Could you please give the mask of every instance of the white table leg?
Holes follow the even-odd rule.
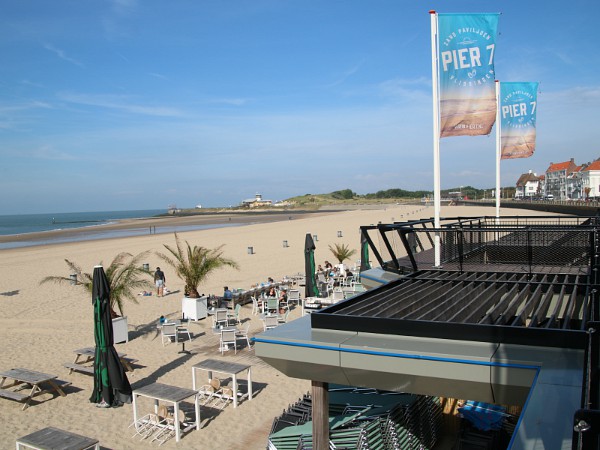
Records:
[[[136,430],[137,431],[139,431],[138,427],[137,408],[136,399],[136,395],[137,394],[133,393],[132,398],[132,402],[133,412],[134,422]]]
[[[179,404],[178,402],[174,402],[174,424],[176,436],[176,442],[180,442],[180,437],[179,416]]]
[[[237,394],[237,387],[238,389],[237,383],[236,374],[232,374],[233,392],[233,400],[234,408],[237,408],[238,401]]]
[[[199,430],[200,430],[200,426],[201,420],[200,413],[199,396],[197,393],[194,398],[195,405],[196,421],[196,429]]]
[[[251,375],[251,366],[249,366],[248,369],[248,373],[247,380],[248,384],[249,400],[252,400],[253,396],[252,378]]]

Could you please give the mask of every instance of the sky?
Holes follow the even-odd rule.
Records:
[[[495,57],[496,78],[502,81],[539,81],[536,154],[529,158],[501,162],[501,185],[514,186],[519,176],[529,170],[541,174],[553,163],[575,159],[577,165],[600,157],[598,134],[600,111],[600,57],[597,34],[600,2],[575,0],[486,1],[364,0],[0,0],[0,214],[149,209],[236,205],[257,193],[274,201],[300,195],[350,189],[361,195],[387,189],[433,190],[433,125],[430,12],[501,13]],[[468,186],[484,189],[495,186],[495,128],[489,136],[443,138],[440,143],[441,189]]]

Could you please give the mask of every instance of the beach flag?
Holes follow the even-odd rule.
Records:
[[[436,20],[437,52],[435,56],[439,85],[439,137],[487,135],[490,133],[496,117],[496,104],[494,59],[499,13],[459,14],[439,13]]]
[[[499,119],[501,146],[501,159],[526,158],[532,156],[535,150],[537,98],[538,82],[500,82],[499,107]]]

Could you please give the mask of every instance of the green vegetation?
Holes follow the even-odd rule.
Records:
[[[350,259],[356,252],[355,248],[351,250],[347,244],[334,244],[333,246],[329,244],[329,249],[340,264],[342,264],[344,260]]]
[[[109,283],[110,289],[110,300],[111,316],[116,318],[115,305],[123,316],[123,303],[125,299],[138,303],[135,292],[142,290],[153,288],[152,278],[153,276],[151,272],[141,267],[141,260],[146,257],[148,252],[144,252],[134,256],[126,252],[122,252],[117,255],[105,270],[105,273]],[[91,296],[93,283],[93,274],[85,272],[75,263],[65,258],[65,261],[70,270],[70,273],[78,275],[75,284],[81,288]],[[48,276],[40,281],[40,285],[49,282],[61,284],[73,284],[74,281],[69,277],[57,276]]]
[[[178,276],[185,284],[185,289],[186,295],[190,298],[200,298],[198,287],[211,273],[217,269],[227,266],[238,269],[238,264],[234,261],[224,257],[221,250],[223,245],[213,249],[206,248],[201,246],[191,246],[186,240],[184,245],[175,233],[176,248],[164,244],[170,255],[159,253],[156,254],[173,268]]]

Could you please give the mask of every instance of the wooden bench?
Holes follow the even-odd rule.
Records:
[[[69,374],[70,374],[74,371],[76,371],[88,374],[93,375],[94,371],[94,367],[92,366],[86,366],[74,363],[64,363],[63,366],[68,369],[69,369]]]
[[[24,401],[28,399],[30,395],[19,392],[12,391],[4,389],[0,389],[0,397],[6,398],[18,401]]]

